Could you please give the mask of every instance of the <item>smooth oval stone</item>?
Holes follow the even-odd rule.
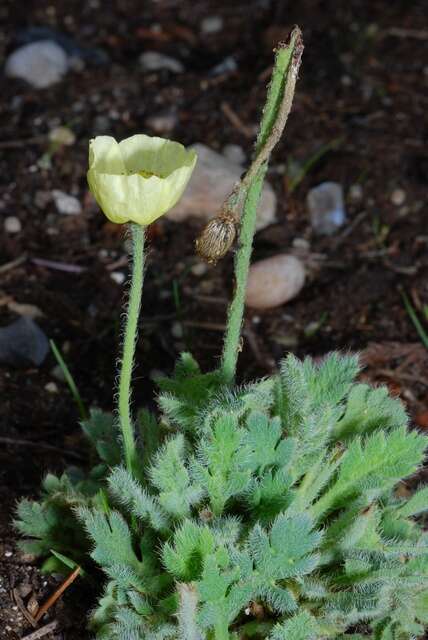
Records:
[[[305,281],[305,269],[303,263],[296,257],[291,255],[281,254],[267,259],[256,262],[250,268],[246,294],[246,302],[247,306],[257,309],[270,309],[281,305],[292,299],[299,293],[303,286]]]

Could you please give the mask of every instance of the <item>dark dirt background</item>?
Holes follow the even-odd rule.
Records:
[[[162,0],[155,2],[44,1],[22,2],[4,1],[0,6],[0,54],[6,55],[16,47],[19,30],[29,26],[49,26],[74,38],[80,45],[104,49],[111,63],[68,73],[63,82],[45,91],[0,76],[0,215],[20,218],[22,233],[0,236],[0,325],[15,320],[14,303],[36,305],[44,315],[36,321],[62,349],[85,402],[111,409],[123,287],[112,281],[111,270],[125,270],[125,251],[121,229],[108,223],[88,196],[85,178],[88,139],[98,132],[121,138],[142,131],[155,134],[146,123],[151,116],[174,109],[178,117],[176,127],[166,136],[189,144],[200,141],[220,151],[226,143],[240,144],[249,157],[253,142],[252,131],[259,118],[275,43],[286,36],[294,22],[302,27],[306,46],[293,112],[284,138],[274,153],[269,178],[278,196],[278,223],[257,234],[254,258],[287,251],[306,240],[314,270],[308,284],[294,301],[267,313],[247,313],[244,344],[239,373],[241,381],[271,372],[286,351],[319,356],[333,349],[350,349],[364,352],[367,378],[388,383],[394,393],[401,395],[420,427],[428,427],[428,357],[403,306],[400,287],[405,289],[421,317],[428,300],[428,232],[426,222],[428,48],[424,2],[355,0],[340,3],[329,0],[219,2]],[[37,495],[40,477],[47,470],[59,471],[84,449],[77,423],[78,413],[64,383],[56,381],[58,393],[47,392],[55,362],[51,355],[39,369],[13,370],[0,366],[0,501],[5,542],[1,546],[0,637],[18,638],[29,632],[7,590],[28,582],[43,601],[54,585],[39,576],[36,568],[13,549],[13,537],[5,528],[18,495]],[[151,399],[153,370],[170,371],[181,348],[189,348],[205,368],[212,367],[219,355],[227,301],[232,288],[232,256],[198,276],[191,271],[196,262],[192,244],[202,225],[196,220],[178,225],[164,220],[152,226],[150,255],[144,295],[143,339],[138,346],[135,405]],[[348,224],[332,238],[318,238],[311,230],[305,204],[307,190],[325,180],[336,180],[349,192],[350,185],[361,184],[363,197],[358,203],[347,200]],[[80,605],[81,586],[74,586],[52,617],[61,616],[55,638],[82,638],[86,602]],[[293,193],[289,195],[284,167],[290,157],[301,162],[338,137],[342,141],[316,164]],[[143,75],[137,60],[143,50],[156,50],[181,60],[187,70],[178,76],[163,72]],[[37,162],[48,147],[47,132],[61,123],[72,128],[77,142],[54,155],[51,170],[38,169]],[[84,207],[80,216],[61,216],[42,194],[55,188],[78,196]],[[200,21],[211,14],[224,17],[224,27],[218,34],[201,34]],[[60,261],[83,269],[67,272],[35,265],[34,258]],[[215,76],[210,71],[228,56],[235,56],[239,70]],[[405,201],[398,207],[390,198],[396,188],[405,191]],[[185,329],[179,340],[171,331],[178,320]],[[238,125],[228,117],[224,102],[236,113]],[[46,449],[45,445],[58,447],[58,453]]]

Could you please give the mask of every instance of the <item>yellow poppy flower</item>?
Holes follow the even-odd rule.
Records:
[[[87,175],[89,187],[97,202],[109,220],[115,223],[124,223],[132,221],[141,225],[148,225],[174,206],[181,197],[195,167],[197,156],[193,150],[187,150],[179,143],[157,137],[152,137],[142,134],[137,134],[118,143],[112,136],[99,136],[91,140],[89,146],[89,169]]]

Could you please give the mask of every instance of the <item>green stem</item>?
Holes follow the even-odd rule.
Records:
[[[235,292],[229,310],[221,364],[222,377],[227,384],[232,384],[235,377],[245,302],[245,296],[257,216],[257,209],[271,151],[280,138],[290,111],[303,49],[300,30],[295,26],[287,43],[278,46],[271,82],[256,144],[255,157],[245,177],[225,203],[230,208],[238,208],[241,201],[245,198],[240,228],[239,245],[235,260]]]
[[[243,211],[239,242],[240,242],[235,261],[235,278],[236,282],[234,296],[230,306],[223,351],[222,368],[222,374],[225,382],[232,384],[234,379],[238,355],[240,347],[240,340],[245,300],[246,287],[251,256],[258,204],[267,167],[266,164],[249,188]]]
[[[131,381],[134,362],[135,349],[138,331],[138,324],[141,302],[144,271],[144,251],[145,229],[142,225],[131,223],[132,245],[132,274],[128,302],[125,319],[124,339],[119,381],[118,406],[119,420],[122,433],[124,456],[127,469],[132,473],[135,467],[136,449],[131,411]]]

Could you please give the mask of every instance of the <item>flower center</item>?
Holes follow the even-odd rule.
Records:
[[[138,175],[142,176],[144,178],[149,178],[153,176],[156,176],[160,178],[161,176],[153,172],[143,170],[138,172]]]

